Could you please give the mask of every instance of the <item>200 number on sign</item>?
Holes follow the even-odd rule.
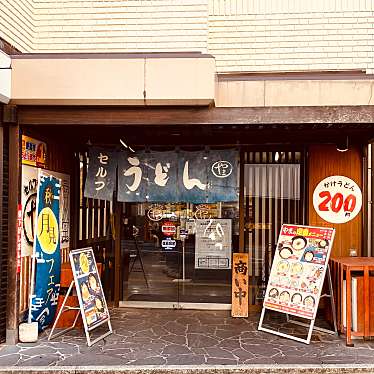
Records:
[[[314,208],[320,217],[324,219],[325,221],[333,223],[344,223],[353,219],[360,212],[362,205],[362,193],[360,188],[354,181],[347,177],[343,176],[329,176],[321,181],[316,187],[313,194],[313,202]]]

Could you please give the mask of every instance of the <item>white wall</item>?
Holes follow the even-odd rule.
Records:
[[[197,51],[208,52],[215,56],[218,72],[269,72],[323,70],[364,70],[369,73],[374,73],[374,0],[368,0],[140,0],[0,0],[0,36],[24,52],[141,52],[172,51]]]
[[[316,70],[367,70],[373,73],[374,63],[374,1],[369,0],[210,0],[209,9],[209,50],[216,58],[218,71],[223,72],[301,71]]]

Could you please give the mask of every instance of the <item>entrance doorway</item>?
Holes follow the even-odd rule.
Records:
[[[238,252],[241,244],[245,252],[249,253],[250,267],[249,301],[251,305],[261,304],[280,228],[283,223],[304,224],[306,219],[305,200],[306,193],[305,172],[305,151],[284,149],[267,151],[253,149],[241,152],[240,195],[237,202],[206,204],[178,203],[172,202],[165,204],[139,203],[122,203],[120,261],[120,289],[119,298],[120,306],[135,307],[216,309],[231,309],[231,257],[233,252]],[[109,300],[113,299],[115,283],[114,275],[115,261],[113,237],[112,233],[114,208],[112,203],[84,198],[83,192],[88,156],[83,152],[79,157],[80,163],[80,227],[78,244],[82,246],[93,245],[97,256],[104,264],[104,288]],[[220,239],[220,233],[227,238],[226,244],[230,249],[225,258],[218,255],[207,242],[202,243],[201,236]],[[183,241],[183,229],[188,234]],[[213,245],[220,244],[213,241]]]
[[[239,211],[237,203],[198,204],[186,203],[152,204],[148,203],[124,203],[124,231],[121,246],[123,265],[123,293],[121,306],[214,309],[231,309],[231,263],[232,251],[238,248],[239,234]]]

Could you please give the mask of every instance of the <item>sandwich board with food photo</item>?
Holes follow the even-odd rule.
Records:
[[[283,224],[281,228],[265,295],[259,327],[259,330],[265,331],[304,342],[309,344],[315,320],[323,286],[335,233],[335,228],[319,227]],[[270,330],[263,327],[263,321],[265,310],[271,310],[286,314],[288,321],[290,315],[308,320],[309,331],[307,339],[302,339]],[[332,293],[332,286],[329,291]]]
[[[62,334],[74,328],[78,319],[79,313],[77,315],[72,326],[58,333],[53,336],[53,332],[60,316],[64,311],[71,310],[79,310],[82,317],[84,327],[88,346],[90,346],[112,333],[112,329],[110,317],[97,266],[92,247],[73,250],[69,254],[70,262],[74,279],[71,283],[51,331],[49,336],[49,340]],[[79,305],[75,307],[65,306],[66,300],[73,288],[73,284],[75,284]],[[100,328],[101,334],[97,337],[92,339],[91,333],[94,329],[107,323],[108,329],[103,332]]]

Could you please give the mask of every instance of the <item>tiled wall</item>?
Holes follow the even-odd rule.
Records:
[[[8,42],[18,50],[31,52],[34,48],[35,33],[36,25],[36,17],[34,11],[34,0],[0,0],[0,37]]]
[[[216,58],[218,72],[245,71],[299,71],[316,70],[373,69],[374,45],[374,1],[369,0],[231,0],[210,0],[209,17],[209,50]]]
[[[152,0],[0,0],[0,36],[24,52],[118,52],[195,51],[208,52],[215,56],[218,72],[265,72],[323,70],[363,70],[374,73],[374,0],[368,0]]]
[[[36,48],[38,52],[93,51],[131,52],[146,51],[206,51],[207,43],[207,28],[208,6],[207,1],[201,0],[185,0],[181,1],[167,0],[146,1],[142,0],[114,0],[110,1],[96,0],[35,0],[38,22]]]

